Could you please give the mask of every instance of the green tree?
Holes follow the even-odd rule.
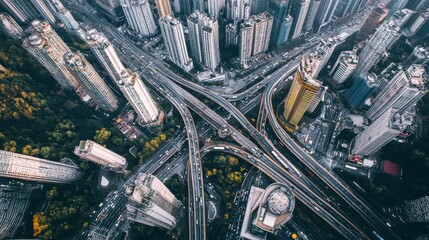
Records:
[[[101,128],[101,129],[95,131],[95,134],[94,139],[97,143],[102,144],[103,144],[110,138],[111,134],[112,133],[105,128]]]

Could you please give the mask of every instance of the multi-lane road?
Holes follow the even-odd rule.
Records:
[[[146,76],[147,82],[160,92],[165,94],[167,98],[179,111],[184,120],[188,137],[189,159],[188,165],[189,191],[189,203],[190,239],[205,239],[204,187],[201,170],[201,161],[199,156],[198,133],[189,111],[188,107],[212,125],[218,132],[220,136],[228,136],[232,138],[252,155],[243,155],[252,164],[264,172],[275,180],[288,183],[292,186],[297,197],[301,201],[346,237],[355,239],[369,236],[332,205],[325,201],[326,196],[287,159],[275,147],[264,135],[251,125],[240,111],[226,99],[234,100],[243,99],[258,92],[266,84],[273,81],[268,78],[257,84],[243,93],[234,95],[223,95],[190,82],[182,78],[168,68],[160,61],[141,49],[111,26],[96,16],[91,10],[73,5],[83,13],[83,17],[103,31],[114,44],[121,47],[120,57],[132,68],[137,71],[142,71],[151,76]],[[249,132],[251,136],[262,148],[261,149],[235,129],[222,117],[213,111],[187,91],[171,81],[176,82],[210,99],[222,107]],[[354,196],[351,191],[344,191],[342,196],[346,201]],[[298,158],[309,158],[299,152],[295,152]],[[335,190],[334,182],[326,181],[327,185]],[[268,111],[266,116],[270,117]],[[361,206],[366,206],[363,202]]]

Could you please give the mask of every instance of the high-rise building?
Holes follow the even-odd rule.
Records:
[[[37,20],[32,22],[32,26],[28,31],[34,33],[24,40],[23,47],[31,53],[51,74],[54,78],[61,86],[63,88],[67,90],[74,90],[78,88],[79,84],[78,80],[71,73],[66,67],[63,57],[66,52],[71,51],[68,47],[56,33],[47,22],[42,22]]]
[[[270,39],[273,22],[273,17],[268,12],[264,12],[257,15],[253,15],[247,20],[240,24],[240,56],[241,64],[243,65],[247,64],[251,57],[255,56],[259,54],[268,50]]]
[[[251,8],[250,4],[250,0],[227,0],[226,4],[227,10],[227,19],[237,21],[249,19],[250,15]]]
[[[281,227],[292,218],[293,212],[295,205],[295,201],[293,193],[290,187],[284,184],[275,183],[270,185],[265,189],[260,189],[262,188],[252,186],[250,190],[246,208],[243,220],[243,223],[240,234],[240,239],[262,240],[267,238],[267,233],[272,233],[276,234]]]
[[[252,56],[253,55],[257,55],[268,50],[271,34],[273,22],[273,16],[269,14],[269,13],[265,11],[257,15],[254,15],[249,18],[253,20],[254,31]]]
[[[22,224],[26,211],[30,204],[30,199],[32,191],[31,185],[18,181],[5,181],[3,180],[0,185],[0,199],[3,199],[0,202],[0,208],[2,211],[0,221],[0,226],[2,226],[0,233],[0,239],[12,239],[15,234],[17,230]]]
[[[204,12],[205,10],[205,4],[204,0],[192,0],[193,4],[192,4],[193,6],[192,11],[199,10],[200,12]]]
[[[251,8],[251,15],[255,15],[265,11],[267,10],[267,1],[265,0],[251,0],[251,4],[250,2]]]
[[[311,0],[304,23],[303,27],[303,31],[307,32],[308,31],[313,29],[313,24],[321,2],[320,0]]]
[[[28,0],[2,0],[0,3],[11,15],[15,17],[15,19],[23,23],[25,23],[29,22],[38,17],[38,15],[35,10],[31,4]]]
[[[120,74],[120,78],[119,85],[120,89],[130,104],[136,112],[139,118],[139,122],[143,125],[144,124],[151,125],[155,124],[161,119],[162,113],[158,106],[150,94],[147,88],[138,74],[128,69],[124,69]]]
[[[354,76],[357,76],[362,74],[366,74],[371,68],[375,64],[380,60],[387,48],[391,46],[400,36],[400,28],[395,21],[391,20],[390,21],[383,23],[371,37],[369,41],[365,47],[362,51],[359,56],[359,62],[355,69]]]
[[[280,35],[281,28],[285,21],[288,14],[289,4],[289,0],[268,0],[268,5],[267,10],[274,18],[274,19],[271,36],[270,45],[275,46],[284,43],[283,41],[279,41],[278,39],[280,38],[284,39],[285,37]]]
[[[416,46],[410,56],[403,62],[403,66],[406,68],[407,68],[413,64],[417,64],[425,66],[426,65],[429,63],[429,47]]]
[[[183,27],[180,21],[175,18],[171,16],[160,18],[159,22],[163,39],[169,55],[169,59],[174,63],[188,73],[193,67],[193,62],[191,58],[189,58],[185,40],[184,36]]]
[[[405,71],[399,71],[381,92],[377,96],[371,108],[366,113],[367,118],[373,121],[383,114],[388,109],[392,107],[393,108],[400,112],[404,112],[417,103],[428,91],[426,84],[427,78],[424,67],[420,65],[412,65]]]
[[[87,42],[95,56],[112,79],[118,86],[137,114],[141,124],[149,124],[155,122],[160,114],[160,110],[152,98],[139,76],[124,67],[116,52],[114,47],[110,41],[101,33],[95,29],[91,29],[82,33],[82,36]]]
[[[155,4],[158,11],[158,16],[159,18],[167,16],[172,16],[172,11],[170,3],[170,0],[155,0]]]
[[[390,9],[388,18],[389,17],[396,13],[398,11],[404,8],[405,8],[406,4],[407,4],[408,0],[394,0],[396,1],[391,1],[388,7]]]
[[[424,9],[429,6],[429,0],[409,0],[406,6],[406,8],[416,11],[419,11]]]
[[[381,24],[386,17],[389,11],[387,8],[382,5],[378,5],[373,8],[368,16],[360,29],[357,34],[355,42],[360,42],[366,39],[375,32],[376,28]]]
[[[418,16],[411,26],[409,27],[409,31],[411,36],[418,32],[425,24],[426,23],[428,22],[429,18],[429,11],[427,11],[418,15]]]
[[[164,228],[170,230],[175,227],[182,210],[182,204],[159,179],[154,176],[143,173],[139,173],[134,184],[127,187],[126,190],[126,194],[128,198],[128,202],[126,206],[127,214],[128,219],[145,225]]]
[[[332,77],[332,80],[338,84],[342,84],[351,74],[355,68],[358,62],[358,57],[354,51],[342,51],[336,62],[332,68],[330,72],[330,76]]]
[[[245,65],[249,61],[252,56],[253,41],[254,35],[254,28],[253,21],[252,19],[248,19],[243,22],[240,25],[239,45],[240,59],[241,65]]]
[[[326,39],[322,39],[320,40],[315,52],[311,54],[314,60],[314,68],[312,72],[314,78],[315,77],[316,78],[325,66],[329,60],[333,52],[338,45],[341,41],[340,39],[336,38],[330,38]]]
[[[310,0],[292,0],[291,6],[290,13],[294,20],[292,25],[291,38],[292,39],[294,39],[298,37],[302,34],[302,30],[304,25],[304,23],[310,4]]]
[[[76,165],[69,164],[51,161],[31,156],[0,150],[0,177],[5,177],[39,182],[58,183],[71,183],[77,181],[82,177],[82,173]]]
[[[110,170],[119,172],[124,170],[126,168],[127,164],[125,157],[122,156],[93,141],[89,140],[81,140],[79,145],[75,147],[74,152],[75,155],[81,158],[98,164]]]
[[[275,45],[279,45],[287,42],[289,38],[290,33],[292,29],[292,25],[294,21],[294,19],[289,15],[287,15],[285,19],[281,22],[280,28],[277,40],[275,43]]]
[[[41,0],[30,0],[42,17],[51,24],[55,24],[56,20],[55,16],[49,7],[47,3],[47,1]]]
[[[101,8],[104,15],[115,22],[121,22],[125,17],[124,13],[120,5],[120,4],[119,0],[95,0],[95,3]]]
[[[187,15],[191,13],[192,11],[192,0],[178,0],[180,8],[180,13],[185,14],[183,15]]]
[[[23,30],[18,24],[9,14],[5,13],[0,13],[0,28],[7,34],[11,37],[16,39],[20,39],[22,38],[24,34]]]
[[[120,4],[124,12],[129,26],[133,29],[135,33],[144,37],[155,35],[157,32],[157,28],[155,20],[148,0],[120,0]]]
[[[218,23],[216,19],[210,18],[207,14],[200,12],[197,10],[187,18],[191,50],[191,54],[194,60],[203,65],[210,70],[214,71],[220,62],[219,43]]]
[[[64,24],[65,28],[72,30],[76,30],[79,28],[79,24],[72,15],[68,9],[64,7],[60,0],[46,0],[52,11],[56,17],[58,19]]]
[[[208,5],[208,12],[211,17],[217,19],[219,18],[219,15],[221,11],[225,6],[225,0],[209,0],[207,1]]]
[[[362,107],[362,106],[368,97],[369,98],[377,89],[379,87],[377,77],[375,74],[369,74],[364,77],[363,76],[359,76],[355,81],[351,88],[347,90],[346,95],[346,99],[350,106],[354,109],[358,109]]]
[[[315,32],[319,32],[322,28],[323,27],[329,24],[332,18],[334,12],[336,8],[339,1],[340,0],[323,0],[325,1],[321,1],[318,11],[315,18],[313,27]]]
[[[313,57],[309,56],[303,57],[295,75],[292,85],[285,102],[285,108],[283,116],[288,123],[296,128],[302,117],[309,107],[312,102],[314,97],[318,94],[322,86],[321,82],[315,79],[313,73],[316,63]]]
[[[238,45],[239,40],[239,36],[237,26],[236,24],[231,23],[226,26],[225,42],[226,46],[237,45]]]
[[[334,17],[339,18],[343,17],[352,12],[353,7],[358,1],[343,0],[339,0],[338,4],[334,12]]]
[[[367,128],[363,132],[356,136],[353,143],[352,154],[364,156],[369,156],[375,153],[392,140],[404,131],[407,127],[412,125],[413,115],[407,112],[400,114],[393,108],[388,108],[384,113]]]
[[[201,30],[202,32],[202,43],[204,58],[204,66],[214,72],[220,62],[219,38],[218,27],[218,21],[214,19],[204,23]]]
[[[116,97],[111,90],[100,76],[89,62],[79,53],[67,52],[64,56],[65,61],[68,68],[72,73],[78,80],[88,91],[88,93],[98,106],[105,111],[111,112],[115,111],[118,107],[118,101]]]
[[[81,31],[81,36],[86,42],[97,59],[101,64],[103,68],[108,74],[113,81],[117,84],[120,80],[119,75],[121,71],[125,69],[125,68],[120,60],[112,43],[108,40],[104,34],[99,32],[95,29],[90,29],[85,31]]]

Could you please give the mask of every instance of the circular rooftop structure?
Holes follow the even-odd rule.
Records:
[[[290,202],[289,200],[290,196],[286,195],[286,193],[280,189],[277,189],[270,194],[268,198],[268,204],[269,210],[275,214],[280,215],[285,213],[289,210]]]

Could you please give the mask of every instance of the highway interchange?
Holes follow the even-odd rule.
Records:
[[[211,134],[208,125],[198,122],[196,126],[189,109],[200,116],[218,132],[219,136],[232,138],[239,146],[225,144],[224,149],[229,149],[231,153],[247,161],[276,181],[287,183],[293,187],[295,196],[303,203],[345,237],[353,239],[371,238],[371,231],[362,229],[351,221],[338,206],[328,201],[326,195],[302,173],[273,144],[267,137],[265,129],[268,120],[278,138],[289,151],[309,168],[343,199],[349,204],[381,235],[389,239],[400,239],[386,224],[384,220],[375,212],[342,181],[318,163],[319,162],[302,149],[280,126],[276,118],[272,103],[272,96],[280,82],[293,73],[297,65],[297,59],[290,62],[245,91],[235,94],[225,94],[208,89],[183,78],[150,54],[136,46],[134,42],[125,37],[114,28],[102,20],[88,7],[69,1],[69,7],[82,13],[84,19],[102,32],[117,46],[125,50],[117,51],[121,59],[132,69],[140,72],[146,81],[157,91],[167,98],[179,112],[185,124],[185,131],[181,133],[163,146],[148,160],[148,164],[141,166],[131,174],[126,183],[132,182],[138,172],[154,173],[159,167],[188,143],[188,153],[176,158],[178,163],[188,158],[188,175],[189,239],[206,239],[205,220],[204,187],[199,143],[199,139],[204,139],[201,134],[207,136]],[[111,193],[106,200],[103,207],[94,215],[88,239],[101,239],[112,234],[110,230],[122,216],[123,210],[126,200],[122,187]],[[259,98],[261,103],[260,114],[258,118],[258,129],[253,126],[245,117],[243,113],[248,111],[258,104]],[[222,109],[215,112],[189,92],[194,91],[218,104]],[[228,123],[229,118],[235,119],[250,135],[254,142],[249,139]],[[231,102],[237,102],[250,97],[249,104],[241,105],[239,110]],[[103,212],[107,205],[111,207],[111,211]],[[267,86],[262,96],[260,92],[266,84]],[[302,48],[301,53],[312,47]]]

